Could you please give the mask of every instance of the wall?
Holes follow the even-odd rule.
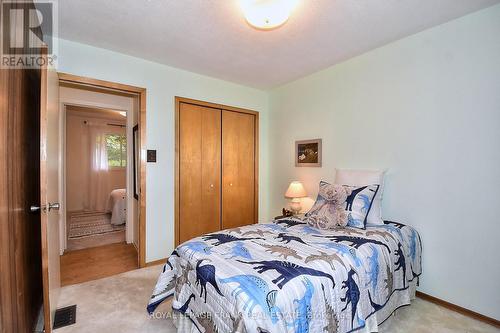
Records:
[[[82,124],[85,121],[95,124],[100,124],[104,126],[108,123],[118,124],[119,122],[115,120],[109,120],[101,118],[94,118],[67,112],[66,119],[66,209],[68,212],[85,210],[89,196],[89,192],[90,157],[90,153],[88,145],[87,125]],[[108,193],[115,189],[126,188],[126,168],[119,169],[110,169],[108,181]],[[126,134],[125,129],[113,126],[107,126],[109,134]]]
[[[303,180],[310,196],[315,197],[319,179],[334,180],[334,168],[388,168],[387,183],[383,205],[384,217],[415,226],[423,238],[423,276],[420,287],[421,291],[500,320],[500,268],[497,249],[500,226],[498,215],[500,179],[500,5],[493,7],[403,39],[274,90],[270,97],[269,147],[270,165],[270,210],[276,214],[285,203],[283,196],[289,182],[295,179]],[[323,168],[294,168],[294,140],[323,138]]]
[[[148,262],[167,257],[173,251],[174,236],[174,97],[179,96],[256,110],[260,112],[260,146],[259,199],[259,220],[268,218],[267,144],[268,93],[262,91],[192,73],[99,48],[64,40],[59,40],[58,71],[147,88],[147,148],[157,150],[157,163],[147,164],[146,195],[147,199],[146,260]]]

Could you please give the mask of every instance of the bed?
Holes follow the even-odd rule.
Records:
[[[384,321],[398,308],[409,304],[414,295],[421,271],[421,242],[418,234],[412,227],[386,220],[383,225],[367,226],[366,230],[347,227],[333,230],[320,230],[309,226],[298,218],[284,218],[269,224],[258,224],[205,235],[182,244],[169,257],[160,275],[147,308],[150,314],[166,299],[173,297],[172,308],[183,315],[177,317],[177,325],[182,325],[180,332],[342,332],[377,332],[379,324]]]
[[[110,193],[107,204],[107,212],[111,214],[111,224],[116,225],[121,225],[126,223],[126,189],[115,189]]]

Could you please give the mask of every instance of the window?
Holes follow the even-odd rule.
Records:
[[[106,143],[108,159],[108,166],[111,168],[122,168],[126,167],[126,159],[127,155],[126,146],[126,135],[111,134],[107,134],[106,137]]]

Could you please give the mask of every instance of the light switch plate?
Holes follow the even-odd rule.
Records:
[[[151,162],[153,163],[157,162],[157,151],[155,150],[147,150],[147,162]]]

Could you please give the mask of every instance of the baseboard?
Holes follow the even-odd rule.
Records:
[[[168,258],[164,258],[162,259],[156,260],[151,262],[147,262],[144,267],[149,267],[158,265],[163,264],[165,264],[167,259]]]
[[[483,322],[489,324],[498,328],[500,328],[500,321],[473,311],[454,304],[435,297],[418,291],[416,291],[416,296],[424,300],[428,301],[446,308],[464,315]]]

